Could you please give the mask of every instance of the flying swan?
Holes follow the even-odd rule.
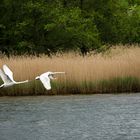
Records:
[[[41,79],[40,80],[45,88],[48,90],[52,89],[51,88],[50,80],[53,79],[57,79],[53,76],[56,74],[65,74],[65,72],[48,72],[41,74],[41,75],[36,77],[35,79],[37,80]]]
[[[4,83],[4,84],[1,85],[0,88],[7,87],[11,86],[15,84],[19,84],[28,82],[28,80],[17,82],[13,79],[13,72],[9,69],[7,65],[3,65],[3,69],[4,70],[0,69],[0,76]]]

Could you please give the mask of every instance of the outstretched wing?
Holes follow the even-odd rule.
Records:
[[[65,72],[52,72],[52,74],[65,74]]]
[[[5,84],[12,82],[10,78],[0,69],[0,76]]]
[[[48,76],[40,76],[40,80],[44,86],[47,90],[50,90],[51,88],[50,80]]]
[[[14,81],[13,76],[13,72],[9,69],[7,65],[3,65],[3,69],[5,74],[9,77],[11,81]]]

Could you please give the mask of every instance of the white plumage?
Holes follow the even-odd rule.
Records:
[[[14,80],[13,76],[13,72],[9,69],[7,65],[3,65],[3,69],[4,70],[0,69],[0,76],[4,83],[4,84],[1,85],[0,88],[4,87],[8,87],[14,85],[15,84],[19,84],[28,82],[28,80],[17,82]]]
[[[44,73],[39,76],[38,76],[34,79],[38,80],[39,78],[45,88],[48,90],[52,89],[51,88],[51,85],[50,80],[53,79],[57,79],[53,77],[55,76],[53,75],[58,74],[65,74],[65,72],[48,72]]]

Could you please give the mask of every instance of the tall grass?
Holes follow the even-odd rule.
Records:
[[[4,89],[0,89],[0,95],[32,95],[67,94],[89,94],[93,93],[122,92],[136,92],[140,91],[140,48],[135,46],[136,47],[132,47],[116,46],[109,50],[104,53],[96,54],[90,54],[84,57],[81,56],[77,53],[59,54],[50,58],[44,55],[39,57],[33,56],[12,56],[9,58],[1,55],[0,64],[1,68],[3,64],[7,64],[14,73],[15,80],[19,81],[28,79],[32,81],[29,83],[18,85]],[[40,81],[34,81],[35,77],[47,71],[65,71],[67,75],[59,75],[57,80],[52,80],[52,91],[46,91]]]

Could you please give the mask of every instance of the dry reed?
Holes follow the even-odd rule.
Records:
[[[140,90],[140,84],[138,79],[140,79],[140,47],[130,47],[116,46],[111,49],[107,51],[103,54],[104,53],[94,54],[95,55],[90,54],[87,56],[83,57],[76,53],[70,53],[54,56],[50,58],[44,55],[40,57],[30,56],[12,56],[8,58],[4,56],[0,58],[0,68],[3,64],[7,64],[14,73],[15,80],[23,80],[27,79],[32,80],[30,83],[17,86],[9,87],[10,88],[0,90],[0,95],[27,95],[50,94],[62,94],[85,93],[94,93],[101,92],[99,93],[106,92],[119,92],[136,91]],[[67,75],[58,76],[58,80],[52,81],[52,91],[46,91],[39,81],[34,81],[34,78],[42,73],[47,71],[65,71]],[[118,87],[118,83],[121,85]],[[127,82],[127,86],[125,85]]]

